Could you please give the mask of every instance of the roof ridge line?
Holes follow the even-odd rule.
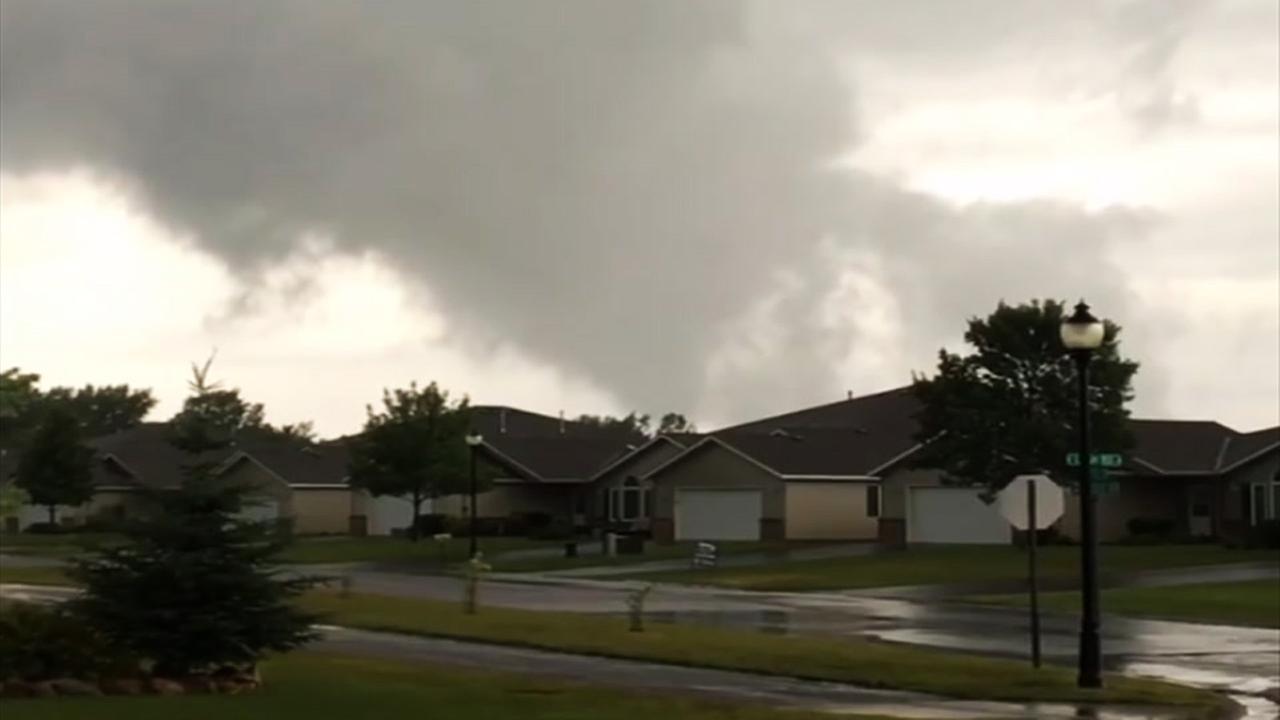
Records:
[[[1218,454],[1215,460],[1213,467],[1215,471],[1221,470],[1223,462],[1226,456],[1232,437],[1229,435],[1224,437],[1221,443]]]

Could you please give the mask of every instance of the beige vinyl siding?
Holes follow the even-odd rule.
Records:
[[[805,540],[872,540],[878,536],[878,519],[867,515],[867,496],[869,487],[878,488],[878,484],[871,482],[801,482],[791,481],[786,486],[786,531],[788,539]]]

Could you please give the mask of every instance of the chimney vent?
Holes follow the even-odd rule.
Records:
[[[566,430],[565,419],[565,415],[563,410],[560,410],[559,415],[559,430],[560,434],[564,434]]]
[[[853,392],[850,388],[850,390],[847,390],[847,399],[852,401],[853,397]]]
[[[507,431],[506,420],[507,411],[506,408],[501,408],[499,411],[499,433],[504,435]]]

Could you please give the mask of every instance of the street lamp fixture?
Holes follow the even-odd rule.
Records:
[[[465,440],[470,450],[470,492],[469,521],[469,558],[473,559],[478,555],[477,538],[477,454],[479,446],[483,443],[483,437],[477,433],[467,433]]]
[[[1080,634],[1077,685],[1083,688],[1098,688],[1102,687],[1098,573],[1098,544],[1096,524],[1096,509],[1091,476],[1088,391],[1089,383],[1089,367],[1093,354],[1102,344],[1105,338],[1105,325],[1089,312],[1089,306],[1082,300],[1075,308],[1074,313],[1063,321],[1060,328],[1060,336],[1063,344],[1075,361],[1078,381],[1079,443],[1079,489],[1082,562],[1082,610]]]

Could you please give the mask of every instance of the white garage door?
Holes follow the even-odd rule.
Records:
[[[247,498],[237,517],[242,520],[254,522],[265,522],[277,520],[281,514],[278,501],[272,498],[259,496],[252,496]]]
[[[981,501],[978,490],[965,488],[924,487],[909,490],[908,541],[912,543],[1006,544],[1011,541],[1011,528],[995,508]]]
[[[413,508],[411,499],[403,497],[386,495],[370,498],[367,507],[369,508],[367,517],[368,527],[368,533],[372,535],[390,535],[394,530],[405,529],[412,525]],[[427,514],[431,512],[431,501],[423,503],[422,513]]]
[[[758,540],[760,535],[760,520],[762,512],[761,492],[756,490],[677,490],[675,496],[675,535],[677,540]]]

